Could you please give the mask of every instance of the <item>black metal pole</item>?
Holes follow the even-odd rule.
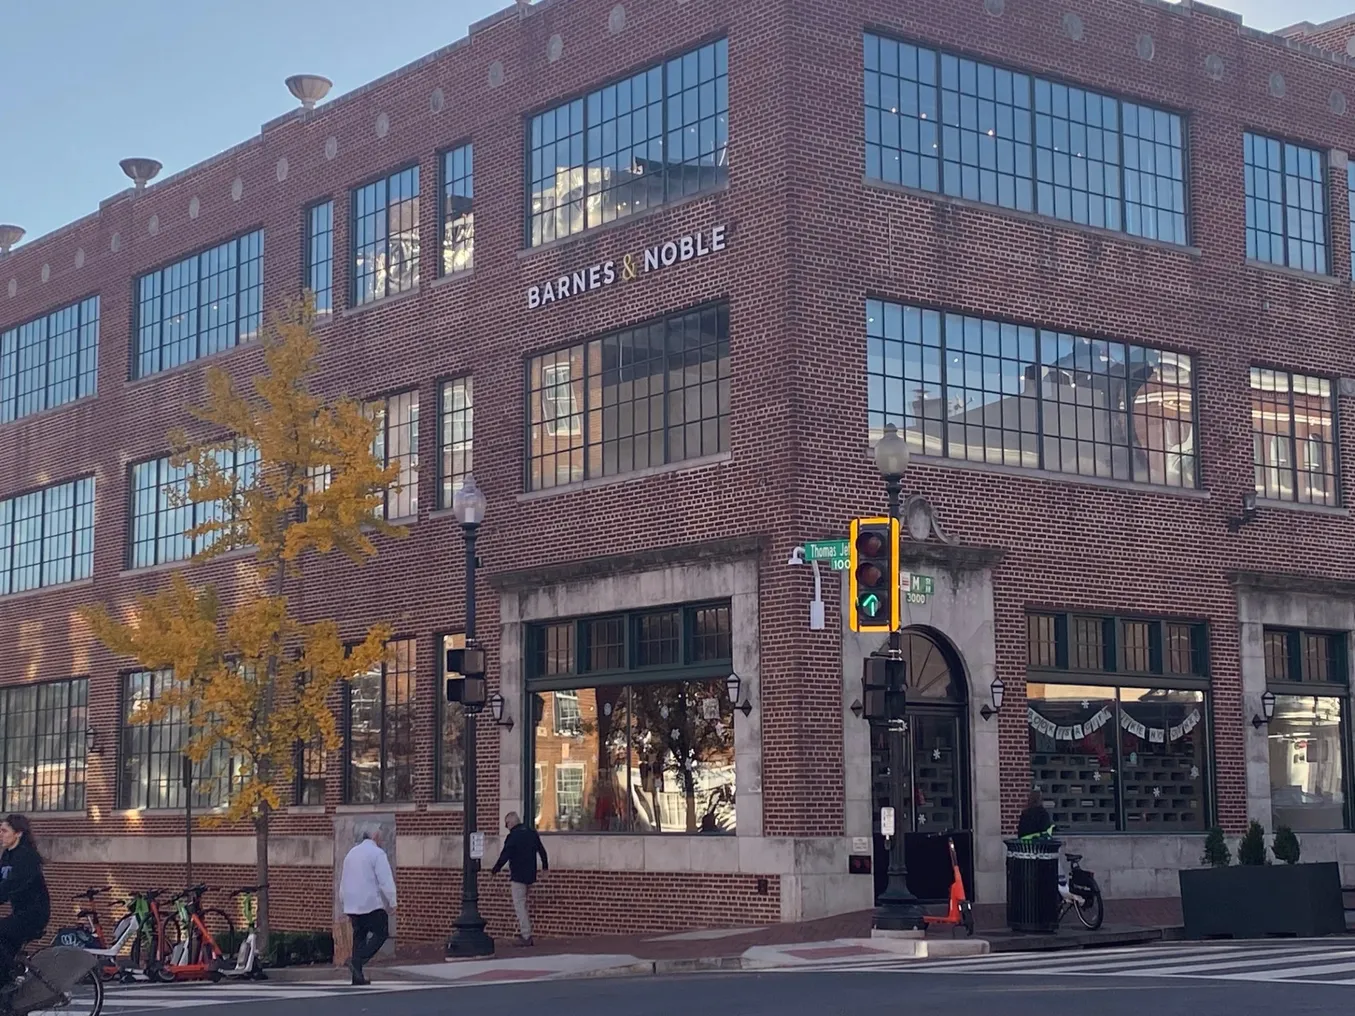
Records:
[[[477,790],[476,713],[464,708],[465,731],[464,744],[464,804],[462,905],[446,950],[449,956],[463,957],[492,955],[495,944],[485,931],[486,923],[478,910],[478,861],[472,857],[471,838],[478,826]],[[476,556],[475,552],[478,524],[464,524],[463,529],[466,552],[465,643],[468,648],[474,644],[476,612]]]
[[[889,720],[890,798],[894,803],[896,820],[895,834],[890,841],[887,889],[879,896],[872,926],[880,931],[912,931],[924,929],[923,913],[917,899],[908,888],[904,845],[905,817],[912,815],[913,797],[909,741],[906,723],[906,701],[902,630],[891,630],[888,642],[890,685],[887,695]],[[901,499],[901,477],[885,477],[890,518],[899,518]],[[896,588],[893,595],[902,596],[906,591]]]

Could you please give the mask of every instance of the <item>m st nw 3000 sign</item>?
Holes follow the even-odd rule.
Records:
[[[619,260],[609,259],[530,287],[527,291],[527,307],[533,310],[573,296],[610,286],[618,281],[627,282],[656,271],[724,251],[727,246],[727,227],[721,224],[704,231],[686,235],[647,248],[639,255],[627,253]]]

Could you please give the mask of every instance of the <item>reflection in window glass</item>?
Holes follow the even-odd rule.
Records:
[[[412,801],[414,757],[413,727],[416,665],[416,643],[413,639],[388,642],[385,660],[366,673],[356,677],[347,684],[347,755],[348,759],[347,804],[366,804]]]
[[[465,478],[473,470],[473,379],[468,376],[444,382],[441,393],[441,486],[439,507],[452,508],[455,493],[463,485]]]
[[[537,766],[539,830],[545,831],[625,831],[643,833],[732,833],[735,828],[735,775],[733,709],[723,680],[572,689],[543,695],[542,718],[535,731],[534,756]]]
[[[177,705],[155,720],[148,721],[154,703],[172,690],[175,680],[172,670],[134,672],[125,676],[123,691],[122,738],[118,794],[119,806],[128,809],[183,809],[186,791],[182,781],[183,748],[193,736],[187,709]],[[193,802],[196,809],[216,808],[226,804],[238,778],[236,763],[224,744],[218,744],[206,759],[196,764]]]
[[[399,466],[399,474],[385,495],[384,517],[390,520],[415,517],[418,513],[418,442],[419,392],[412,390],[365,403],[364,409],[378,421],[378,427],[372,450],[374,456],[386,467]]]
[[[187,535],[207,522],[225,522],[229,502],[188,502],[191,483],[189,466],[173,466],[170,456],[134,464],[132,468],[131,567],[137,568],[187,559],[211,548],[224,535],[219,530],[192,536]],[[241,441],[218,449],[216,456],[220,468],[237,476],[244,487],[252,484],[258,463],[258,447],[249,442]]]
[[[1272,813],[1274,826],[1287,825],[1296,831],[1337,830],[1345,828],[1342,715],[1342,700],[1335,697],[1277,695],[1273,720],[1266,727],[1268,741]]]
[[[1263,368],[1251,368],[1251,407],[1256,491],[1261,497],[1323,505],[1338,504],[1333,390],[1331,380]]]
[[[419,281],[419,166],[414,166],[352,191],[352,302],[355,306],[414,289]]]
[[[1090,686],[1029,683],[1027,687],[1033,787],[1039,791],[1057,829],[1070,832],[1111,831],[1118,829],[1119,783],[1116,758],[1114,689]]]
[[[1192,357],[1182,353],[869,299],[866,324],[868,403],[871,440],[878,440],[886,423],[895,423],[915,453],[1188,489],[1197,486]]]
[[[87,706],[88,679],[70,680],[0,688],[0,809],[6,812],[83,811],[85,807]]]
[[[1182,117],[1172,113],[868,33],[864,37],[866,175],[873,179],[1066,220],[1178,244],[1186,243],[1185,174]]]
[[[1320,151],[1250,133],[1244,133],[1244,179],[1247,258],[1317,273],[1327,273],[1327,240],[1324,156]]]
[[[99,298],[95,296],[0,333],[0,422],[5,422],[68,403],[95,393],[97,384],[99,321]]]
[[[307,242],[306,257],[307,287],[313,295],[316,319],[328,318],[333,311],[332,277],[333,255],[333,201],[325,201],[310,207],[307,212]]]
[[[442,257],[442,275],[448,275],[471,270],[474,266],[473,147],[467,144],[443,154]]]
[[[1121,688],[1118,729],[1122,777],[1121,781],[1126,831],[1202,830],[1206,827],[1205,782],[1207,747],[1203,718],[1204,692]]]
[[[92,574],[94,495],[94,477],[58,484],[0,501],[0,595],[57,585],[90,578]]]

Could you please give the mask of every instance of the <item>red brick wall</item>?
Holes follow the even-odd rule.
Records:
[[[135,197],[122,193],[96,215],[21,248],[0,265],[0,281],[17,280],[17,298],[0,297],[0,324],[8,326],[97,291],[102,298],[99,397],[5,426],[0,435],[0,494],[93,471],[98,478],[94,580],[0,601],[1,682],[90,674],[92,711],[104,750],[91,769],[89,821],[46,820],[44,833],[178,834],[177,817],[128,819],[114,810],[119,665],[90,640],[74,610],[95,599],[120,609],[167,577],[165,569],[126,575],[127,463],[165,451],[165,434],[202,395],[202,363],[129,383],[127,379],[134,276],[253,227],[265,227],[265,302],[273,310],[300,287],[302,208],[327,195],[336,199],[334,292],[347,293],[348,188],[416,158],[421,162],[424,281],[418,293],[328,323],[320,388],[359,396],[420,386],[421,515],[408,540],[389,544],[361,573],[342,560],[316,564],[291,593],[307,616],[335,616],[349,635],[380,619],[419,641],[417,813],[399,816],[401,832],[455,834],[459,818],[422,811],[433,795],[435,633],[461,627],[460,533],[447,517],[433,517],[437,378],[468,371],[476,375],[476,474],[490,501],[479,552],[487,573],[747,533],[770,534],[760,586],[764,830],[773,836],[843,833],[839,619],[831,604],[826,631],[804,630],[810,575],[783,566],[792,544],[844,532],[848,517],[884,504],[866,451],[863,302],[868,293],[1185,350],[1197,357],[1204,498],[928,465],[910,469],[906,485],[926,492],[961,541],[1007,549],[996,579],[998,669],[1011,705],[1001,714],[1004,822],[1013,824],[1027,780],[1023,709],[1023,612],[1031,605],[1181,614],[1210,620],[1219,811],[1230,831],[1245,822],[1239,665],[1230,570],[1243,566],[1349,578],[1355,569],[1348,518],[1272,509],[1236,536],[1224,529],[1251,477],[1246,368],[1255,361],[1328,375],[1354,375],[1345,183],[1330,188],[1331,280],[1244,264],[1241,131],[1257,128],[1325,148],[1355,148],[1355,121],[1330,112],[1333,88],[1355,97],[1355,70],[1247,33],[1213,13],[1124,0],[1024,0],[992,18],[979,0],[850,0],[830,5],[771,0],[628,6],[627,28],[614,37],[605,28],[613,0],[572,0],[485,28],[465,44],[355,96],[267,126],[259,138]],[[868,25],[1187,113],[1192,250],[1179,249],[863,184],[861,32]],[[719,296],[731,304],[732,457],[717,465],[523,500],[523,364],[525,355]],[[730,188],[542,250],[523,252],[523,115],[722,32],[730,38]],[[730,226],[727,252],[529,313],[523,290],[542,278],[721,221]],[[435,283],[437,150],[470,137],[478,150],[476,270],[469,277]],[[497,736],[481,737],[482,829],[498,827]],[[242,348],[214,360],[242,377],[259,368],[259,350]],[[329,818],[280,816],[278,832],[327,834]],[[482,595],[480,622],[496,669],[496,599]],[[231,584],[239,562],[223,561],[193,574]],[[1082,15],[1086,37],[1074,43],[1060,32],[1066,10]],[[1155,40],[1151,64],[1135,55],[1141,33]],[[1223,58],[1222,81],[1204,73],[1207,54]],[[331,763],[327,804],[339,802],[339,772]],[[1285,99],[1268,94],[1273,71],[1285,76]],[[547,62],[547,40],[562,36],[563,58]],[[487,86],[490,62],[503,64],[503,87]],[[435,86],[450,98],[441,113],[429,111]],[[377,113],[390,115],[390,134],[376,138]],[[328,137],[338,138],[338,158],[324,158]]]

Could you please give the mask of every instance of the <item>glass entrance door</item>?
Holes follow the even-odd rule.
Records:
[[[912,831],[942,833],[969,827],[967,810],[964,806],[963,765],[959,732],[960,717],[952,711],[945,714],[918,713],[910,717],[909,727],[913,790]]]

